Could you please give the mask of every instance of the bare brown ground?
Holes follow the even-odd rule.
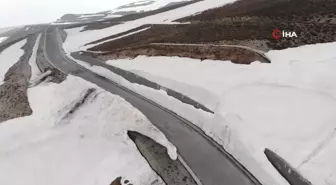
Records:
[[[336,41],[336,0],[240,0],[222,7],[209,10],[197,15],[184,18],[177,21],[186,21],[192,23],[180,25],[145,25],[130,31],[108,37],[94,43],[97,43],[141,29],[141,28],[150,26],[151,29],[113,41],[105,43],[89,49],[92,51],[103,51],[109,53],[98,57],[102,59],[123,58],[125,57],[132,58],[138,55],[159,56],[181,56],[201,59],[232,60],[236,63],[249,64],[253,59],[261,60],[259,56],[240,49],[222,48],[222,50],[211,48],[179,47],[165,47],[151,46],[150,43],[166,43],[227,44],[247,46],[265,51],[273,49],[283,49],[291,47],[296,47],[308,44],[324,43]],[[283,38],[279,40],[275,40],[272,36],[272,31],[276,28],[288,31],[296,31],[298,38]]]
[[[32,114],[32,109],[30,108],[28,99],[27,94],[28,83],[25,78],[24,75],[12,75],[5,83],[0,86],[0,123],[8,120],[20,117],[27,116]]]
[[[110,54],[98,55],[98,58],[102,60],[116,59],[125,58],[134,58],[140,55],[155,56],[174,56],[185,57],[204,60],[206,59],[217,60],[221,60],[225,61],[228,60],[238,64],[250,64],[251,62],[258,61],[268,63],[269,61],[259,54],[255,52],[248,50],[240,48],[225,47],[205,46],[181,46],[151,45],[147,45],[145,46],[133,47],[116,51]]]

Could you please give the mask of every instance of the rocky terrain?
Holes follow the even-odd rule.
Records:
[[[184,56],[199,59],[208,59],[231,60],[236,63],[241,63],[245,64],[251,62],[246,58],[251,58],[251,53],[240,49],[224,48],[219,51],[213,50],[209,51],[207,46],[195,48],[196,47],[159,47],[150,44],[153,43],[177,43],[218,44],[236,45],[245,46],[260,50],[267,51],[273,49],[282,49],[309,44],[332,42],[336,40],[336,1],[330,0],[278,0],[274,1],[260,0],[239,0],[234,3],[214,9],[208,10],[203,13],[177,20],[181,22],[187,22],[190,24],[163,25],[146,25],[137,29],[150,26],[151,28],[142,32],[96,46],[90,49],[92,51],[102,51],[105,53],[98,57],[103,59],[116,58],[135,57],[138,55],[144,55],[155,56],[159,55],[168,56]],[[278,41],[272,37],[272,31],[275,29],[295,32],[299,37],[287,38],[282,38]],[[128,33],[127,32],[96,41],[99,42]],[[255,59],[263,61],[263,58],[257,57],[252,57],[253,61]],[[236,59],[238,55],[240,59]]]
[[[0,123],[7,120],[20,117],[27,116],[32,114],[32,110],[30,107],[27,95],[27,90],[29,86],[29,83],[31,75],[31,68],[28,62],[32,54],[32,48],[33,48],[37,38],[37,35],[34,35],[27,38],[27,43],[23,47],[25,52],[17,63],[9,69],[5,76],[5,83],[0,86]]]
[[[112,52],[111,54],[97,55],[98,58],[105,61],[111,59],[129,58],[134,58],[140,55],[155,56],[173,56],[186,57],[204,60],[206,59],[217,60],[228,60],[234,63],[243,64],[249,64],[255,61],[259,61],[265,63],[271,62],[264,56],[257,53],[253,51],[241,48],[230,47],[222,46],[189,46],[163,45],[142,45],[119,50]]]

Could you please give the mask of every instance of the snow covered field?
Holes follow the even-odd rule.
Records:
[[[265,64],[257,61],[249,65],[234,64],[229,61],[214,61],[208,60],[202,61],[188,58],[170,57],[150,57],[140,56],[132,60],[114,60],[107,63],[133,72],[150,80],[177,91],[188,96],[213,110],[215,114],[213,115],[200,111],[173,98],[168,96],[165,91],[158,91],[137,84],[133,84],[103,68],[88,65],[80,61],[78,63],[93,71],[114,81],[162,105],[186,118],[201,128],[219,143],[257,177],[263,184],[288,185],[266,158],[263,152],[266,147],[273,150],[289,162],[314,184],[328,185],[336,183],[336,164],[332,157],[336,154],[335,140],[336,116],[334,112],[336,105],[336,43],[310,45],[278,51],[271,51],[265,54],[272,60],[272,64]],[[67,29],[68,37],[64,44],[64,48],[68,53],[79,50],[86,49],[83,45],[101,38],[127,31],[145,24],[168,24],[177,19],[211,8],[232,2],[233,0],[222,1],[214,0],[207,0],[184,7],[100,30],[79,32],[82,28]]]
[[[18,27],[6,27],[4,28],[0,28],[0,34],[2,34],[12,30]]]
[[[251,65],[242,65],[234,64],[228,61],[202,61],[187,58],[169,57],[147,57],[141,56],[133,60],[112,60],[107,63],[133,72],[158,83],[183,93],[208,106],[216,112],[212,119],[200,119],[206,123],[201,124],[196,122],[210,135],[220,143],[258,177],[264,180],[265,176],[260,169],[256,169],[256,165],[253,160],[249,159],[246,153],[255,158],[263,169],[272,175],[277,184],[287,184],[274,169],[267,160],[263,153],[264,148],[269,148],[275,151],[295,167],[314,184],[336,184],[336,164],[332,157],[336,154],[335,140],[336,118],[336,73],[336,43],[328,43],[276,51],[270,51],[267,55],[275,63],[269,64],[264,64],[256,62]],[[184,111],[178,113],[185,117]]]
[[[132,3],[128,5],[125,5],[114,10],[110,11],[110,13],[125,12],[134,12],[132,11],[138,12],[142,12],[154,10],[161,8],[171,3],[174,3],[184,1],[186,2],[191,0],[149,0],[147,1],[143,1]]]
[[[127,177],[132,183],[142,185],[150,184],[159,179],[155,184],[163,184],[162,180],[153,172],[132,141],[128,137],[125,131],[130,130],[139,132],[152,138],[168,148],[172,158],[176,158],[176,149],[167,140],[162,133],[153,126],[142,114],[123,99],[113,95],[77,77],[69,76],[62,84],[47,83],[41,84],[28,90],[29,101],[34,113],[30,116],[12,120],[0,124],[0,184],[15,185],[21,184],[34,185],[68,185],[72,184],[91,185],[101,184],[108,185],[118,176]],[[85,104],[72,114],[67,114],[84,95],[91,87],[97,90],[90,95]]]
[[[202,1],[189,5],[169,11],[150,16],[139,19],[133,21],[129,21],[122,24],[98,30],[94,30],[79,32],[82,29],[76,28],[66,30],[68,34],[67,40],[64,44],[64,48],[66,52],[70,52],[77,51],[82,49],[81,47],[88,43],[92,42],[111,35],[112,34],[116,34],[120,33],[136,28],[145,24],[168,24],[177,19],[191,15],[208,9],[217,7],[236,1],[234,0],[205,0],[207,1]]]
[[[19,61],[20,57],[22,56],[24,52],[21,48],[26,42],[26,40],[23,40],[11,46],[0,53],[0,85],[2,84],[5,77],[6,72],[8,71],[10,67],[12,67],[15,63]]]

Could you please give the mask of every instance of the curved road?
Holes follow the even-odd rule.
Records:
[[[203,133],[201,130],[188,121],[167,109],[145,98],[140,95],[129,90],[99,75],[80,66],[66,57],[62,48],[62,44],[57,29],[50,28],[46,32],[44,52],[47,59],[53,66],[65,73],[75,75],[93,83],[114,94],[122,97],[143,113],[157,128],[161,130],[172,143],[177,147],[179,155],[181,156],[192,171],[196,175],[203,185],[260,185],[260,183],[242,166],[220,146]]]

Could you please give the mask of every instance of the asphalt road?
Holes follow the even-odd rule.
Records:
[[[255,178],[217,144],[191,123],[181,117],[153,102],[109,80],[81,67],[66,57],[61,46],[61,39],[56,29],[50,29],[46,31],[45,44],[45,55],[51,64],[62,72],[75,75],[95,84],[108,91],[113,94],[121,96],[144,114],[157,128],[161,130],[172,143],[177,147],[179,155],[183,158],[192,171],[204,185],[245,185],[260,184]]]

